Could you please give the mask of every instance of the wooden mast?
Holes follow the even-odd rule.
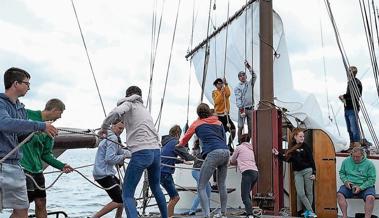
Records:
[[[273,42],[273,15],[272,0],[259,1],[259,13],[260,19],[259,23],[260,43],[260,100],[258,108],[254,113],[253,134],[253,138],[256,149],[257,163],[259,170],[259,177],[257,185],[257,194],[253,197],[259,202],[265,213],[278,215],[280,208],[283,207],[283,193],[279,165],[277,160],[273,159],[272,150],[273,147],[278,148],[281,143],[281,117],[279,112],[273,106],[274,89],[273,88],[273,52],[272,48]]]

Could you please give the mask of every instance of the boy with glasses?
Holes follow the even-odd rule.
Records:
[[[29,205],[27,194],[25,175],[20,167],[19,162],[22,155],[19,149],[14,150],[26,135],[36,131],[43,131],[53,138],[57,133],[57,129],[49,122],[31,121],[27,120],[26,110],[18,98],[24,96],[30,88],[29,87],[30,74],[19,68],[12,67],[4,72],[4,79],[5,93],[0,93],[0,210],[3,208],[9,208],[13,209],[11,218],[26,218]]]

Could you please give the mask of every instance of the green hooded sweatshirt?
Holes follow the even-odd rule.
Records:
[[[21,166],[26,170],[32,173],[39,173],[43,172],[43,165],[42,161],[43,161],[57,169],[62,170],[65,164],[61,162],[55,158],[52,152],[53,146],[53,139],[45,133],[36,133],[32,138],[32,139],[21,147],[22,153],[23,155],[20,161]],[[39,121],[43,122],[42,115],[41,111],[37,111],[27,110],[28,118],[30,120]]]
[[[344,184],[347,181],[349,181],[355,185],[359,186],[361,190],[364,190],[375,185],[376,179],[376,170],[374,164],[364,156],[361,162],[358,164],[355,163],[351,156],[348,156],[342,163],[342,164],[341,168],[339,172],[340,178]]]

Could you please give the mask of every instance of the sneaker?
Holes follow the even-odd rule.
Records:
[[[216,185],[212,185],[211,188],[212,190],[216,190],[217,191],[218,190],[218,186]]]
[[[317,216],[314,212],[310,211],[309,210],[308,217],[313,217],[313,218],[317,217]]]
[[[307,217],[310,215],[308,214],[312,211],[306,210],[305,212],[301,214],[302,216]]]
[[[213,218],[227,218],[227,216],[223,214],[218,213],[214,215]]]

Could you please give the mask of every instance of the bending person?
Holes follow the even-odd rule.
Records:
[[[241,197],[245,207],[247,218],[253,217],[252,201],[251,195],[251,191],[258,179],[258,169],[256,165],[254,152],[252,144],[249,143],[250,139],[249,134],[243,134],[241,137],[241,144],[237,147],[230,160],[230,164],[238,166],[239,170],[242,174],[241,187]]]
[[[111,123],[112,123],[118,119],[124,120],[126,135],[126,143],[131,153],[131,159],[125,172],[123,188],[123,201],[127,216],[130,218],[138,217],[134,195],[137,186],[145,169],[147,169],[149,185],[158,205],[162,218],[167,218],[167,206],[164,195],[160,186],[160,143],[159,136],[154,126],[153,120],[150,114],[143,104],[142,96],[142,92],[140,88],[136,86],[130,86],[126,91],[126,97],[119,100],[117,104],[117,107],[112,110],[105,119],[98,134],[102,135],[106,135],[108,129]]]
[[[45,178],[43,174],[43,162],[44,162],[53,167],[60,170],[65,173],[69,173],[73,171],[73,169],[70,165],[63,163],[55,158],[52,151],[53,149],[54,141],[51,137],[44,133],[39,133],[34,135],[31,140],[23,145],[21,149],[23,154],[20,164],[28,176],[26,178],[26,183],[29,203],[35,201],[35,214],[37,218],[47,218],[46,201],[46,190],[41,190],[34,184],[34,180],[40,187],[45,188]],[[60,118],[65,108],[64,103],[58,99],[51,99],[46,103],[44,111],[34,111],[27,109],[28,120],[31,120],[44,122],[45,121],[55,121]]]
[[[105,190],[108,194],[112,201],[106,205],[91,218],[99,218],[117,208],[115,218],[122,218],[122,208],[123,203],[122,198],[122,194],[120,186],[120,180],[115,176],[116,174],[115,166],[118,164],[123,164],[125,158],[130,157],[130,152],[124,149],[120,146],[121,142],[120,136],[124,129],[124,123],[120,120],[116,120],[112,125],[111,129],[107,133],[107,139],[103,139],[100,143],[97,150],[96,155],[95,162],[93,170],[93,176],[96,182],[100,184]],[[110,189],[110,187],[114,187]]]
[[[200,200],[205,217],[210,217],[210,208],[209,199],[206,192],[206,188],[214,170],[218,169],[218,178],[217,180],[220,194],[221,210],[222,216],[225,216],[226,212],[227,198],[227,189],[225,183],[230,153],[226,141],[225,131],[222,124],[216,116],[211,116],[211,112],[209,106],[202,102],[197,108],[197,113],[199,117],[190,127],[177,146],[185,146],[195,132],[203,144],[202,156],[205,160],[201,168],[198,189]]]
[[[170,129],[169,134],[162,137],[162,147],[161,151],[162,159],[161,164],[162,162],[161,169],[161,184],[167,192],[170,198],[168,205],[168,216],[173,218],[174,214],[174,210],[175,206],[180,199],[179,195],[176,189],[174,181],[172,175],[175,171],[175,163],[188,163],[175,159],[179,156],[185,159],[186,161],[191,159],[192,160],[193,158],[188,159],[189,155],[187,151],[182,151],[188,154],[188,155],[184,156],[176,149],[176,145],[179,143],[179,139],[182,131],[179,125],[175,125]]]

